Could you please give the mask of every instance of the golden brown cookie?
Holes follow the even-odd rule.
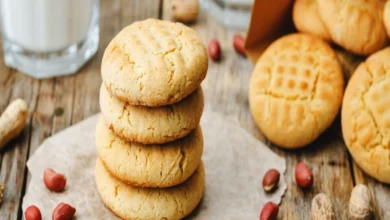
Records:
[[[125,28],[111,41],[105,51],[102,62],[101,71],[103,81],[110,93],[127,102],[132,105],[157,106],[172,104],[181,100],[198,88],[205,77],[208,67],[208,58],[205,46],[199,38],[194,30],[180,23],[176,23],[154,19],[147,19],[147,20],[136,22]]]
[[[183,137],[198,126],[203,110],[204,104],[203,93],[201,87],[181,101],[171,105],[156,107],[136,106],[127,104],[109,93],[102,84],[100,91],[100,108],[103,116],[107,124],[114,132],[118,136],[129,141],[147,144],[160,144],[169,142]]]
[[[384,12],[383,16],[384,20],[384,24],[387,32],[387,34],[390,38],[390,1],[387,1],[384,8]]]
[[[347,50],[360,55],[368,55],[385,47],[387,42],[387,38],[386,31],[383,24],[383,13],[384,1],[378,0],[316,0],[320,16],[330,34],[333,41]]]
[[[381,182],[390,183],[390,62],[390,48],[388,47],[373,54],[364,62],[360,64],[351,78],[346,89],[342,109],[342,129],[345,142],[356,163],[368,174]]]
[[[205,187],[205,171],[202,163],[190,178],[182,184],[177,186],[163,189],[149,188],[140,188],[127,185],[114,178],[105,168],[102,162],[98,160],[96,165],[95,174],[97,189],[105,205],[121,218],[128,220],[138,219],[147,220],[160,220],[164,219],[169,220],[176,220],[181,219],[189,214],[194,210],[201,200]]]
[[[161,145],[144,145],[126,141],[114,135],[106,125],[101,116],[96,127],[96,146],[98,154],[100,158],[107,168],[114,176],[122,181],[135,186],[146,187],[154,187],[161,188],[173,186],[181,183],[188,179],[200,164],[203,148],[203,138],[201,128],[199,126],[189,134],[183,138],[178,140]]]
[[[251,111],[256,123],[270,141],[284,148],[295,148],[305,146],[314,140],[332,123],[338,112],[341,103],[344,82],[340,65],[332,48],[325,42],[319,38],[309,35],[300,33],[285,36],[277,40],[269,46],[259,59],[255,67],[250,81],[249,100]]]
[[[293,21],[295,26],[298,31],[315,35],[325,40],[330,41],[331,39],[330,35],[324,25],[318,13],[317,5],[316,0],[296,0],[293,7]]]

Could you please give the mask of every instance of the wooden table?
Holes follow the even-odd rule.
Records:
[[[333,200],[338,219],[347,219],[349,195],[354,185],[360,183],[367,184],[374,198],[374,212],[377,219],[390,219],[390,186],[379,183],[368,177],[355,165],[345,146],[341,135],[339,118],[319,139],[309,146],[303,149],[291,151],[282,150],[273,146],[264,137],[254,124],[248,106],[248,84],[253,66],[248,60],[236,54],[232,46],[232,39],[235,31],[226,29],[207,14],[202,13],[197,23],[191,26],[197,31],[206,44],[212,38],[217,38],[221,42],[223,53],[223,60],[219,63],[210,62],[208,75],[203,84],[206,100],[206,107],[230,117],[238,117],[242,126],[254,135],[269,145],[272,150],[286,158],[287,167],[286,176],[288,188],[282,201],[279,213],[279,219],[310,219],[310,207],[313,196],[321,192],[328,194]],[[0,182],[5,185],[5,199],[0,208],[0,219],[22,219],[21,203],[30,177],[25,163],[45,138],[98,112],[99,112],[98,93],[101,82],[100,71],[100,62],[105,48],[114,35],[124,27],[133,22],[151,17],[157,18],[170,19],[170,8],[168,0],[101,0],[100,45],[97,55],[75,75],[43,80],[36,80],[4,65],[1,51],[0,76],[0,111],[4,110],[10,101],[18,97],[25,99],[29,104],[30,115],[28,123],[21,136],[13,141],[1,152],[0,175]],[[294,181],[294,168],[298,161],[305,161],[313,167],[315,183],[310,190],[304,191],[297,187]],[[340,53],[343,60],[351,64],[344,69],[350,73],[355,68],[357,63],[355,58],[351,58]]]

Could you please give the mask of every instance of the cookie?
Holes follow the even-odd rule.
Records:
[[[188,179],[196,169],[200,163],[203,150],[203,138],[200,126],[199,126],[184,138],[161,145],[143,145],[126,141],[116,136],[112,132],[106,125],[101,116],[96,127],[96,146],[98,154],[100,158],[107,168],[114,176],[122,181],[135,186],[146,187],[156,187],[160,188],[173,186],[181,183]]]
[[[198,126],[203,111],[204,103],[203,93],[201,88],[196,90],[186,98],[174,104],[160,107],[151,107],[130,105],[120,100],[108,92],[103,84],[100,90],[100,108],[103,116],[106,122],[116,135],[128,141],[146,144],[160,144],[169,142],[183,137]]]
[[[147,19],[147,20],[136,22],[125,28],[110,42],[103,56],[101,69],[102,79],[108,90],[111,94],[132,105],[159,106],[175,103],[181,100],[197,89],[205,77],[208,69],[208,58],[205,46],[192,29],[180,23],[176,23],[154,19]]]
[[[383,16],[384,20],[384,24],[387,32],[387,34],[390,38],[390,1],[387,1],[384,8],[384,12]]]
[[[319,37],[330,42],[331,38],[329,33],[325,27],[318,13],[317,5],[316,0],[296,0],[294,4],[292,13],[293,21],[295,26],[298,31],[311,34]]]
[[[191,177],[186,181],[183,184],[173,187],[161,189],[153,188],[139,188],[128,185],[114,178],[105,168],[102,162],[98,160],[96,165],[95,174],[97,189],[105,205],[121,218],[129,220],[137,219],[150,220],[164,219],[171,220],[181,219],[191,213],[197,206],[202,198],[205,187],[205,172],[202,162],[200,165]]]
[[[286,148],[296,148],[304,146],[312,142],[332,123],[338,112],[341,102],[344,82],[340,65],[333,50],[325,41],[311,35],[297,33],[284,36],[270,45],[258,60],[250,80],[249,97],[250,108],[255,122],[269,140],[279,146]]]
[[[387,42],[387,37],[382,18],[384,1],[376,0],[346,0],[342,1],[338,0],[316,0],[318,7],[319,14],[326,28],[329,32],[333,41],[349,51],[361,55],[368,55],[385,47]]]
[[[366,61],[360,64],[351,78],[346,89],[341,112],[343,137],[349,151],[357,164],[369,175],[382,182],[390,183],[390,86],[390,64],[388,61],[390,58],[390,46],[368,57]]]

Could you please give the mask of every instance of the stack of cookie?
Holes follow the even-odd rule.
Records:
[[[203,150],[203,136],[199,124],[204,104],[203,94],[200,85],[207,73],[208,61],[205,47],[193,30],[179,23],[149,19],[144,21],[136,22],[122,30],[109,44],[104,54],[101,68],[103,81],[100,91],[100,105],[102,116],[97,124],[96,137],[96,145],[99,157],[96,167],[96,184],[103,201],[115,214],[125,219],[180,219],[192,212],[201,200],[205,185],[205,173],[201,158]]]

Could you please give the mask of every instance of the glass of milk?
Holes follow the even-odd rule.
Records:
[[[248,28],[250,22],[251,8],[254,3],[254,0],[200,0],[202,8],[209,12],[209,14],[229,28],[245,30]]]
[[[4,59],[7,66],[18,69],[18,70],[36,78],[47,78],[62,75],[67,75],[77,72],[96,52],[98,48],[99,36],[99,0],[0,0],[1,24],[3,40]]]

